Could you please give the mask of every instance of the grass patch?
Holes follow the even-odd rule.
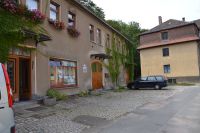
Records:
[[[177,83],[174,85],[181,86],[194,86],[196,84],[191,83],[187,83],[181,82],[183,83]]]
[[[51,98],[56,98],[56,100],[66,100],[67,99],[67,95],[61,93],[55,89],[49,89],[47,92],[47,96]]]
[[[127,90],[125,87],[120,86],[116,89],[114,89],[114,92],[123,92]]]

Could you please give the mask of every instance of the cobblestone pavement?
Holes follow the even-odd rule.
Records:
[[[102,95],[98,96],[81,97],[77,98],[68,99],[67,101],[63,101],[52,107],[49,107],[37,105],[33,105],[32,107],[16,108],[15,111],[15,117],[17,133],[80,133],[86,128],[90,128],[90,126],[74,122],[73,119],[78,116],[85,115],[96,117],[104,118],[111,121],[133,111],[138,107],[148,103],[153,103],[162,101],[171,97],[176,94],[186,90],[188,87],[171,86],[167,88],[162,90],[130,90],[122,92],[115,92],[109,91]],[[28,110],[28,108],[35,108],[39,107],[40,108],[32,111]]]

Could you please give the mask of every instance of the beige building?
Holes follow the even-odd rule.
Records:
[[[141,70],[142,76],[155,75],[164,75],[170,79],[173,79],[173,81],[182,82],[188,81],[193,82],[200,82],[200,41],[199,26],[200,19],[192,22],[186,22],[184,17],[182,21],[174,20],[169,20],[163,23],[162,24],[162,18],[159,16],[160,24],[154,28],[140,35],[140,44],[138,48],[140,52],[141,64]]]
[[[47,16],[42,26],[46,29],[50,37],[41,37],[41,41],[46,41],[44,46],[39,42],[37,45],[36,50],[13,49],[10,53],[9,61],[7,62],[7,66],[11,81],[14,95],[16,101],[30,99],[36,96],[44,96],[49,88],[53,88],[68,94],[75,94],[81,91],[90,89],[111,88],[112,86],[108,72],[102,64],[107,62],[109,56],[106,53],[105,49],[110,48],[113,35],[115,35],[115,39],[121,52],[121,54],[127,54],[125,43],[129,40],[110,26],[107,23],[100,19],[84,7],[79,3],[74,0],[21,0],[20,3],[26,5],[31,10],[37,9]],[[126,83],[124,67],[122,66],[119,80],[122,85]],[[35,47],[35,41],[31,40],[27,41],[27,45]]]

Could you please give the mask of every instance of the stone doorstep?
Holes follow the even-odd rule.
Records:
[[[29,100],[31,101],[19,102],[15,102],[13,106],[14,110],[19,110],[29,108],[41,106],[37,103],[39,102],[35,100]]]

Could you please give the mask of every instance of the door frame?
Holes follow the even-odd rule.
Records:
[[[30,92],[29,93],[29,98],[27,99],[31,99],[32,97],[32,79],[31,81],[32,77],[31,68],[32,64],[31,59],[31,55],[30,57],[17,55],[9,55],[8,61],[9,60],[15,60],[15,86],[16,92],[14,93],[13,94],[14,101],[20,101],[19,88],[20,90],[19,85],[19,63],[20,59],[27,59],[29,63],[29,69],[28,67],[29,71],[29,80],[28,78],[29,82],[29,88]]]

